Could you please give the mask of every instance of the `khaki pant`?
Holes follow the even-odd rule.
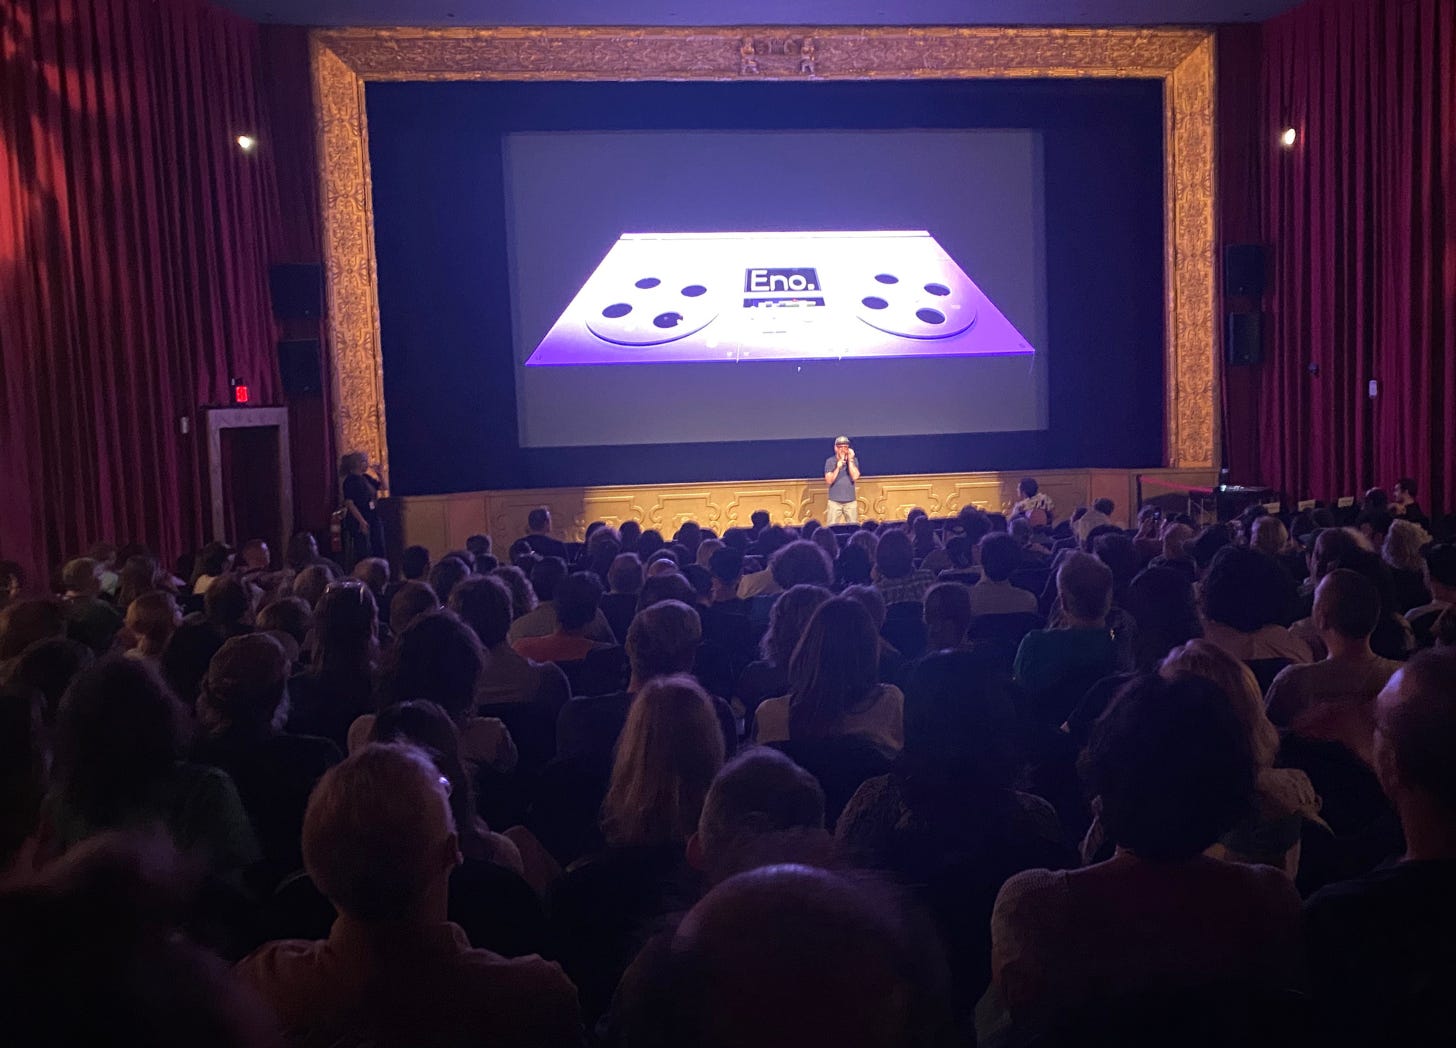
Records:
[[[825,525],[830,526],[837,524],[853,524],[858,523],[859,517],[857,501],[851,502],[837,502],[829,499]]]

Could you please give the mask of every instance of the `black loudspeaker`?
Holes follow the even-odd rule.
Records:
[[[1232,367],[1262,363],[1263,334],[1262,329],[1262,313],[1244,312],[1226,314],[1225,345],[1226,363]]]
[[[270,290],[274,314],[279,320],[312,319],[321,317],[323,301],[323,287],[322,266],[318,264],[283,264],[270,267],[269,276]]]
[[[1262,244],[1233,244],[1226,246],[1224,254],[1224,293],[1229,296],[1252,297],[1262,296],[1265,289],[1266,251]]]
[[[279,369],[285,393],[290,396],[319,394],[322,390],[321,363],[321,346],[318,339],[282,341],[278,343]]]

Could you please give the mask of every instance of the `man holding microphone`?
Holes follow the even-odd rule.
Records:
[[[855,494],[855,483],[862,474],[848,436],[838,436],[834,443],[834,455],[825,461],[825,481],[828,488],[828,506],[825,524],[858,523],[858,507]]]

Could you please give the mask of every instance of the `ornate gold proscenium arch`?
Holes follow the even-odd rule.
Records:
[[[1191,29],[729,27],[721,28],[404,28],[316,30],[311,34],[338,446],[365,450],[388,470],[364,84],[368,80],[411,81],[474,80],[755,80],[1115,78],[1158,79],[1164,83],[1166,337],[1164,465],[1187,469],[1211,468],[1216,464],[1217,292],[1214,241],[1214,45],[1211,31]]]

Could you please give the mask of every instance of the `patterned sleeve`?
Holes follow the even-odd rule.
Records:
[[[880,776],[866,781],[856,791],[846,805],[836,824],[835,836],[846,858],[858,866],[881,869],[893,866],[895,829],[903,813],[900,791],[891,776]]]

